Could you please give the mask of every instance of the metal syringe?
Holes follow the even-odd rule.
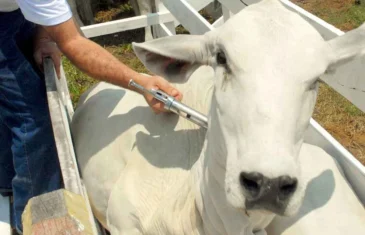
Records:
[[[129,82],[129,86],[133,87],[145,93],[147,93],[151,95],[156,99],[160,101],[165,104],[164,107],[167,110],[171,111],[188,120],[202,127],[207,128],[208,126],[208,118],[203,114],[185,105],[178,101],[173,97],[161,91],[162,90],[147,89],[140,85],[135,82],[131,79]]]

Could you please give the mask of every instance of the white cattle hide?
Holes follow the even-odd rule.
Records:
[[[304,144],[300,154],[300,159],[303,173],[306,177],[308,184],[303,203],[297,215],[290,217],[276,217],[267,229],[268,235],[342,235],[346,234],[351,235],[360,235],[365,234],[365,212],[364,207],[358,199],[345,177],[340,167],[334,159],[323,150],[315,146]]]

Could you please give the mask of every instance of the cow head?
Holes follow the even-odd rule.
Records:
[[[207,134],[207,152],[209,156],[206,165],[211,167],[212,174],[222,175],[218,179],[222,182],[225,197],[229,205],[238,209],[269,211],[280,215],[289,215],[295,212],[301,203],[306,185],[302,184],[298,154],[315,105],[319,77],[327,71],[363,52],[365,45],[365,25],[331,41],[325,41],[313,27],[298,15],[284,8],[279,1],[266,0],[246,8],[232,18],[221,27],[202,36],[181,35],[164,38],[141,44],[134,44],[134,50],[143,63],[153,72],[174,81],[185,81],[200,65],[210,65],[215,71],[215,87],[209,115],[209,126]]]

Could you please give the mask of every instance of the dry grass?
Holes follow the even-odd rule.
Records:
[[[324,83],[321,83],[318,97],[313,116],[313,118],[329,132],[336,139],[357,158],[365,165],[365,114],[353,105],[346,99]]]
[[[113,20],[125,18],[133,16],[134,14],[132,7],[128,4],[127,3],[123,3],[123,4],[113,6],[105,10],[98,11],[97,13],[96,13],[94,18],[96,23],[99,23],[111,21]]]

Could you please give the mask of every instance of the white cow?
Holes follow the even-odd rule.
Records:
[[[303,137],[313,111],[316,98],[318,76],[363,52],[365,47],[365,26],[328,42],[324,41],[317,31],[298,15],[288,10],[278,0],[265,0],[241,11],[220,28],[201,36],[179,35],[133,45],[137,55],[150,71],[170,79],[184,94],[184,103],[204,113],[208,113],[209,126],[206,132],[189,122],[174,115],[154,115],[141,96],[106,83],[100,83],[83,96],[78,105],[72,124],[72,129],[77,156],[95,215],[112,234],[232,234],[250,235],[266,234],[265,229],[276,215],[293,215],[301,207],[309,176],[301,174],[303,157],[298,158],[303,141]]]

